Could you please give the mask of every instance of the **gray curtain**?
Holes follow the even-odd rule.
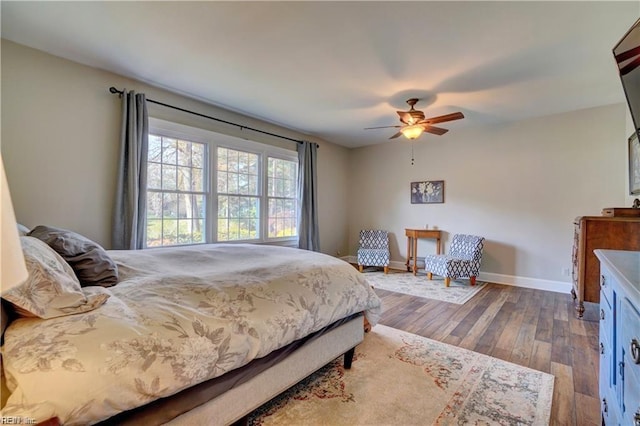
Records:
[[[146,224],[146,195],[147,173],[148,137],[148,113],[145,95],[125,90],[122,96],[122,121],[121,140],[114,217],[112,235],[112,249],[139,249],[144,247]]]
[[[317,206],[318,208],[317,187],[317,144],[308,142],[298,143],[298,154],[299,164],[298,183],[300,204],[298,225],[299,227],[299,248],[315,251],[320,251],[318,219]]]

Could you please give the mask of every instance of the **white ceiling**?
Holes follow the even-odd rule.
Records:
[[[17,2],[1,1],[1,37],[62,57],[124,75],[349,147],[354,147],[384,142],[396,129],[362,130],[367,127],[399,124],[395,110],[407,110],[406,98],[420,97],[419,107],[428,117],[462,110],[466,119],[440,125],[451,130],[465,126],[512,121],[625,101],[611,49],[640,15],[639,1],[614,2],[482,2],[177,2]],[[421,138],[448,137],[427,135]]]

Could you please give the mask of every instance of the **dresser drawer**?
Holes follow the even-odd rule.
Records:
[[[601,414],[604,421],[604,426],[619,426],[616,407],[614,406],[615,402],[615,398],[612,394],[608,393],[603,397],[601,396],[600,404],[601,406]]]
[[[632,353],[636,353],[635,358],[639,361],[633,362],[633,366],[640,376],[640,314],[636,308],[631,304],[627,298],[622,298],[620,306],[620,343],[625,353],[629,355],[630,359],[633,360],[634,356]]]
[[[601,301],[599,305],[600,333],[600,340],[605,339],[609,344],[613,345],[614,343],[613,335],[614,319],[612,306],[608,304],[604,297],[603,292],[601,292]],[[614,347],[612,345],[611,349]]]
[[[633,419],[636,413],[640,408],[640,314],[627,298],[622,298],[620,308],[621,311],[620,322],[621,329],[619,345],[622,350],[624,366],[623,393],[623,405],[624,409],[623,416],[625,423],[634,424]]]
[[[600,395],[604,395],[615,383],[614,379],[615,375],[613,373],[612,368],[613,362],[611,358],[613,353],[611,344],[606,335],[604,328],[604,323],[601,322],[600,326],[599,351],[599,385]]]
[[[604,296],[609,305],[610,308],[614,306],[615,300],[614,302],[613,282],[613,278],[609,275],[608,271],[601,271],[600,276],[600,283],[601,297]]]
[[[623,384],[623,414],[622,416],[624,421],[622,423],[626,425],[633,425],[638,424],[633,420],[637,412],[640,416],[640,377],[637,373],[637,369],[632,368],[628,370],[627,366],[629,365],[630,357],[625,356],[625,368]]]

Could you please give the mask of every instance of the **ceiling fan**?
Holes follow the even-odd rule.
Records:
[[[456,120],[464,118],[464,116],[461,112],[457,112],[435,117],[425,118],[424,111],[415,110],[414,105],[420,100],[416,98],[411,98],[406,101],[410,106],[410,110],[406,111],[397,111],[400,121],[404,124],[393,126],[386,126],[365,128],[365,130],[373,129],[392,128],[396,128],[401,129],[388,139],[393,139],[402,135],[412,140],[417,138],[424,132],[431,133],[437,135],[442,135],[449,131],[446,129],[433,126],[433,124]]]

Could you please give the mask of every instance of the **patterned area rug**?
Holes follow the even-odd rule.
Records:
[[[249,425],[467,425],[545,425],[549,424],[554,382],[554,376],[491,357],[377,324],[366,336],[363,343],[357,347],[352,370],[343,370],[342,357],[330,364],[249,415]]]
[[[433,280],[429,280],[425,274],[415,276],[409,272],[390,272],[386,275],[382,272],[365,272],[365,276],[374,288],[378,288],[394,292],[402,293],[420,297],[439,300],[450,303],[459,304],[463,304],[480,291],[486,283],[477,280],[475,286],[471,286],[468,279],[451,280],[450,287],[447,288],[442,277],[433,276]]]

